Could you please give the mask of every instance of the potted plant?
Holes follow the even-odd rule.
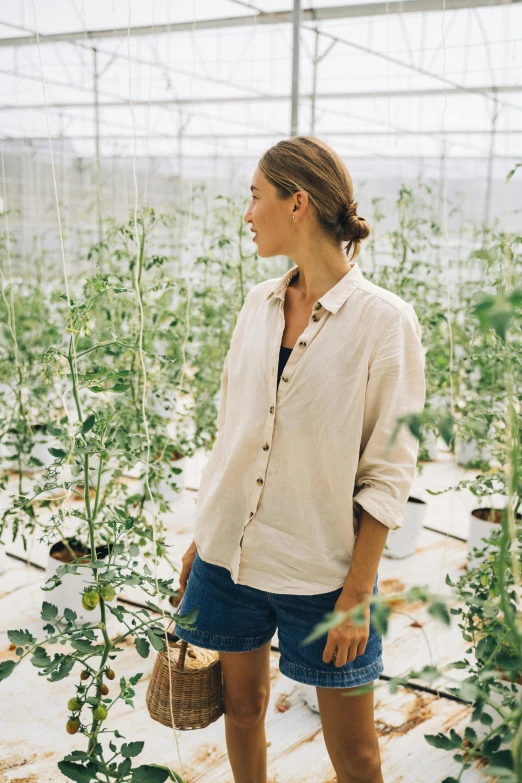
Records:
[[[467,542],[468,562],[471,567],[475,567],[479,562],[485,551],[483,543],[484,539],[489,539],[493,531],[501,527],[503,510],[487,506],[481,506],[470,511],[470,524]],[[518,513],[516,515],[517,526],[522,524],[522,514]],[[481,550],[482,555],[478,554]]]

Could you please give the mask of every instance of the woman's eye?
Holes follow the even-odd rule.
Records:
[[[252,199],[257,200],[257,197],[253,196],[252,195]]]

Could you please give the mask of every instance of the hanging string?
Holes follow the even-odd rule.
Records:
[[[128,16],[127,45],[129,56],[129,101],[133,130],[133,149],[132,164],[134,188],[134,200],[133,215],[135,235],[137,246],[137,255],[135,267],[135,287],[140,313],[139,350],[143,382],[142,405],[142,414],[145,431],[147,447],[145,470],[145,484],[153,505],[153,514],[152,530],[154,546],[156,550],[156,531],[157,505],[149,486],[150,440],[146,408],[147,373],[143,356],[143,334],[144,320],[143,305],[139,288],[138,277],[140,253],[137,217],[138,213],[138,188],[136,167],[137,151],[137,136],[132,95],[132,84],[130,62],[131,0],[128,0]],[[189,192],[189,214],[188,227],[189,249],[189,268],[187,278],[187,289],[188,293],[185,314],[185,334],[182,346],[182,366],[176,399],[180,398],[187,361],[186,356],[186,348],[190,331],[190,309],[192,300],[190,239],[192,226],[193,167],[190,167]],[[169,677],[169,703],[172,727],[180,764],[183,772],[184,769],[179,747],[172,706],[173,698],[171,657],[167,654]],[[192,39],[193,65],[191,84],[191,111],[193,111],[194,99],[192,92],[192,88],[195,69],[194,43],[196,18],[195,9],[193,5],[193,20],[191,32]],[[169,642],[167,632],[168,627],[166,613],[160,602],[164,624],[164,632],[165,650],[169,651]],[[155,573],[156,591],[159,596],[158,566],[155,561]]]

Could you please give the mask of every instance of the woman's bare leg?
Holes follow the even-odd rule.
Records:
[[[352,696],[344,696],[343,694],[353,689],[344,689],[316,687],[325,743],[337,776],[338,783],[383,783],[378,739],[374,719],[374,691]]]
[[[225,712],[225,726],[227,749],[235,783],[267,783],[267,758],[265,724],[265,717],[270,695],[270,654],[271,640],[262,647],[256,650],[240,653],[219,653],[223,675]]]

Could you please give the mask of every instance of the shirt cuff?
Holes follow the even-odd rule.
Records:
[[[376,519],[387,527],[393,530],[403,526],[405,506],[385,492],[373,486],[364,486],[353,498],[353,502],[357,503]]]

